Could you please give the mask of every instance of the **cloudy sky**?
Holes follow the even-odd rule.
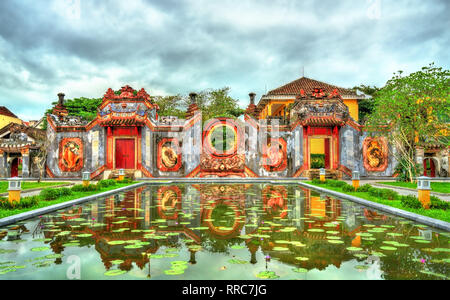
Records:
[[[224,0],[170,0],[150,1],[138,0],[96,1],[86,0],[24,1],[0,0],[0,105],[6,106],[24,120],[38,119],[57,97],[57,92],[64,92],[67,98],[81,97],[101,97],[109,86],[115,90],[126,84],[138,89],[143,87],[152,95],[185,94],[207,88],[231,87],[231,95],[240,100],[241,106],[246,108],[249,92],[256,92],[258,98],[267,91],[301,77],[303,66],[305,76],[344,87],[351,87],[361,84],[382,86],[398,70],[413,72],[432,62],[447,69],[450,67],[450,6],[447,0],[437,1],[337,0],[272,0],[268,1]]]

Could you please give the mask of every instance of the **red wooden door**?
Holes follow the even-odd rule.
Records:
[[[325,163],[325,169],[329,169],[330,167],[330,140],[329,138],[325,138],[324,141],[324,145]]]
[[[18,158],[14,158],[11,164],[11,177],[16,177],[18,176],[18,172],[19,160]]]
[[[433,177],[435,177],[435,165],[433,159],[427,158],[423,160],[424,170],[424,176]]]
[[[135,169],[135,140],[133,139],[116,139],[116,148],[115,155],[116,169]]]

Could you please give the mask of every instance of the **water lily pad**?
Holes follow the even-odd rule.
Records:
[[[89,233],[85,233],[83,234],[79,234],[76,236],[82,238],[85,237],[90,237],[93,235]]]
[[[255,276],[262,279],[276,279],[280,277],[274,272],[272,271],[263,271],[259,273]]]
[[[337,231],[326,231],[327,234],[338,234],[341,232]]]
[[[308,232],[324,232],[325,230],[324,229],[316,228],[311,228],[313,229],[308,229]]]
[[[399,237],[404,235],[400,233],[396,233],[392,232],[391,233],[387,233],[387,235],[395,237]]]
[[[328,240],[329,243],[334,244],[344,244],[344,241],[340,240]]]
[[[230,247],[233,249],[241,249],[245,248],[245,246],[239,245],[234,245]]]
[[[228,263],[235,264],[247,264],[248,262],[244,260],[236,259],[232,259],[228,260]]]
[[[117,265],[122,263],[125,261],[118,259],[116,260],[111,261],[111,262],[113,265]]]
[[[310,259],[307,257],[295,257],[296,260],[303,261],[307,261]]]
[[[359,251],[364,250],[362,248],[358,247],[347,247],[346,249],[349,251]]]
[[[394,251],[398,249],[396,247],[388,246],[381,246],[380,249],[390,251]]]
[[[434,276],[442,278],[447,279],[447,276],[443,275],[445,274],[436,273],[429,271],[425,270],[421,270],[420,272],[425,274]]]
[[[143,245],[137,244],[132,244],[130,245],[124,246],[125,249],[137,249],[143,247]]]
[[[127,271],[123,270],[109,270],[103,274],[106,276],[116,276],[121,275],[125,273],[127,273]]]
[[[172,269],[166,270],[163,272],[167,275],[180,275],[184,273],[185,271],[182,269],[176,268],[178,269]]]
[[[285,247],[275,247],[271,250],[276,251],[289,251],[289,248]]]
[[[108,244],[111,245],[121,245],[126,243],[126,241],[122,240],[117,240],[113,241],[109,241]]]
[[[31,249],[31,251],[35,252],[39,252],[49,250],[50,248],[46,246],[42,246],[44,247],[36,247]]]
[[[297,273],[304,273],[308,272],[308,270],[304,268],[294,268],[291,270]]]
[[[421,239],[415,239],[414,241],[417,243],[428,244],[432,242],[427,240]]]

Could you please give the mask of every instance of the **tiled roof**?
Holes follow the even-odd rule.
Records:
[[[14,114],[9,110],[9,109],[4,106],[0,106],[0,115],[9,116],[7,117],[19,118]]]
[[[268,92],[268,95],[300,95],[300,90],[303,89],[306,93],[310,93],[314,88],[323,88],[326,93],[332,93],[336,88],[340,95],[355,95],[356,97],[356,92],[350,89],[347,89],[322,82],[312,79],[306,77],[302,77],[298,79],[284,85]]]

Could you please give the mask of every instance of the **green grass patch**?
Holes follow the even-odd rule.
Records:
[[[445,221],[450,223],[450,211],[443,209],[431,209],[415,208],[407,207],[402,204],[401,198],[390,200],[384,198],[371,195],[369,192],[355,191],[344,191],[345,185],[341,186],[337,186],[333,183],[319,183],[316,181],[307,181],[306,183],[316,186],[328,189],[334,191],[339,192],[357,197],[374,202],[382,204],[393,207],[425,216]]]
[[[435,192],[444,193],[450,193],[450,183],[442,182],[435,182],[431,181],[431,190]],[[414,189],[417,189],[417,183],[406,182],[402,182],[398,181],[400,182],[377,182],[378,184],[389,185],[389,186],[402,187]]]
[[[55,198],[51,195],[52,200],[45,200],[44,197],[48,197],[48,192],[41,193],[41,195],[37,196],[28,197],[22,198],[23,204],[27,207],[7,208],[7,205],[5,205],[0,210],[0,218],[6,217],[37,209],[72,200],[116,189],[130,185],[137,182],[126,181],[124,182],[118,182],[115,184],[105,184],[91,185],[87,188],[83,189],[80,185],[76,185],[70,189],[65,188],[57,189],[53,189],[57,195],[59,190],[59,195]],[[7,198],[0,199],[0,201],[7,201]],[[66,190],[71,190],[70,195]]]
[[[43,188],[61,185],[65,184],[69,184],[69,182],[39,182],[41,183],[36,182],[26,181],[22,181],[22,191],[25,191],[31,189],[39,188]],[[0,184],[0,193],[4,193],[8,192],[8,182],[6,181],[1,181]]]

